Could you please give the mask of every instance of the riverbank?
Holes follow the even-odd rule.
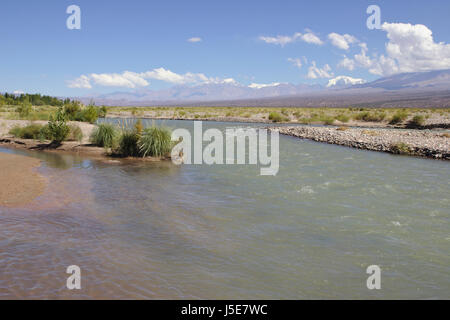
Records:
[[[6,137],[10,136],[9,131],[15,127],[24,127],[31,124],[44,125],[48,124],[48,121],[41,121],[19,120],[14,120],[0,119],[0,137]],[[79,127],[83,135],[81,143],[85,144],[89,144],[89,138],[92,132],[96,126],[92,124],[84,122],[69,121],[67,125],[73,125]]]
[[[435,159],[450,160],[450,135],[446,133],[427,130],[409,130],[369,129],[342,127],[335,128],[325,127],[316,127],[299,126],[295,127],[270,127],[269,129],[273,131],[277,131],[281,134],[315,141],[367,150],[426,157]]]
[[[108,162],[121,160],[128,161],[153,162],[157,161],[170,160],[170,157],[122,157],[115,154],[110,150],[91,144],[90,137],[96,126],[92,124],[80,122],[68,122],[69,125],[77,126],[81,130],[83,138],[79,141],[64,141],[59,144],[52,143],[51,141],[42,141],[30,139],[23,139],[15,137],[9,131],[16,127],[25,127],[31,124],[44,125],[49,122],[44,121],[10,120],[0,119],[0,146],[7,148],[58,153],[74,154],[87,157],[91,159],[106,161]]]
[[[81,144],[77,142],[67,141],[57,145],[53,144],[49,141],[41,142],[36,140],[12,138],[13,137],[7,137],[1,138],[0,136],[0,147],[33,151],[69,154],[81,156],[91,159],[107,162],[117,162],[121,161],[134,162],[134,161],[141,162],[155,162],[167,160],[170,160],[170,157],[121,157],[113,155],[104,148],[98,147],[91,144]]]
[[[47,182],[45,178],[34,170],[35,168],[40,166],[40,160],[29,157],[0,153],[0,179],[1,183],[0,192],[0,206],[9,207],[17,207],[26,205],[42,194],[46,188]]]

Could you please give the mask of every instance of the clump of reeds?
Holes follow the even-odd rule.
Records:
[[[101,123],[92,133],[90,139],[92,143],[98,146],[106,148],[110,148],[112,149],[116,147],[120,136],[118,129],[113,124],[105,123]]]

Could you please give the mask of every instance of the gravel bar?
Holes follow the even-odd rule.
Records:
[[[268,130],[277,131],[281,134],[315,141],[367,150],[385,152],[396,154],[405,154],[443,160],[450,160],[450,136],[448,133],[428,130],[403,130],[371,129],[354,128],[344,127],[339,128],[298,126],[294,127],[270,127]]]

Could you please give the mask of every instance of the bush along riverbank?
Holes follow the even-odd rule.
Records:
[[[175,143],[171,141],[171,131],[164,127],[157,127],[155,126],[144,128],[140,119],[133,125],[131,125],[127,122],[122,122],[120,126],[116,126],[108,123],[102,123],[92,132],[91,139],[92,144],[104,148],[111,156],[118,157],[155,158],[166,159],[170,159],[170,153]]]
[[[22,120],[1,120],[0,141],[1,146],[32,150],[62,152],[73,152],[98,157],[131,158],[153,161],[170,159],[170,153],[174,144],[171,140],[171,131],[167,128],[153,126],[145,129],[139,119],[133,126],[124,121],[118,127],[112,124],[104,123],[97,126],[85,123],[67,121],[67,115],[64,108],[60,108],[56,113],[50,117],[50,121],[46,124],[41,121],[28,123]],[[5,133],[5,127],[9,129]]]
[[[301,126],[297,127],[271,127],[268,129],[277,131],[281,134],[305,139],[350,147],[360,149],[406,155],[418,156],[436,159],[450,160],[450,134],[443,132],[438,132],[426,130],[403,130],[370,129],[342,127],[335,128],[325,127],[312,127]]]

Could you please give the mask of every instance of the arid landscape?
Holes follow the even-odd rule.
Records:
[[[122,308],[129,317],[135,311],[164,319],[289,319],[311,307],[313,312],[331,310],[336,317],[338,304],[328,308],[324,300],[450,300],[450,18],[450,2],[441,0],[379,1],[373,4],[358,0],[208,1],[53,1],[3,0],[0,12],[0,30],[3,34],[0,58],[0,300],[155,300],[132,308]],[[364,310],[388,314],[376,304],[369,303]],[[355,314],[354,303],[345,303],[345,315]],[[18,305],[13,303],[12,316],[20,315]],[[86,311],[73,303],[74,310],[83,315]],[[405,304],[396,310],[405,316]]]

